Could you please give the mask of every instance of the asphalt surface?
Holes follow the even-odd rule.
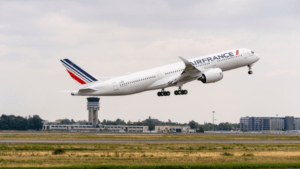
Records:
[[[200,143],[205,144],[210,143],[231,144],[235,143],[238,144],[287,144],[292,143],[296,144],[300,144],[300,140],[239,140],[189,140],[34,140],[26,139],[11,140],[13,139],[1,140],[0,138],[0,143],[87,143],[85,144],[92,143],[101,143],[110,144],[131,143]]]

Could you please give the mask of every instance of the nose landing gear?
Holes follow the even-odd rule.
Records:
[[[248,65],[249,69],[248,73],[249,75],[253,74],[252,67],[252,65]]]

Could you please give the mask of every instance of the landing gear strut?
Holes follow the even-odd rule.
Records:
[[[179,90],[175,90],[174,93],[176,95],[184,95],[188,94],[188,91],[186,90],[182,90],[181,87],[180,85]]]
[[[157,93],[158,96],[170,96],[171,93],[168,91],[164,91],[164,89],[162,89],[162,91]]]
[[[252,67],[252,65],[248,65],[249,69],[248,73],[249,75],[253,74]]]

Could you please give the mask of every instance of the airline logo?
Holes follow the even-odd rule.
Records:
[[[236,55],[240,54],[239,53],[239,50],[236,50]]]
[[[68,73],[69,73],[72,78],[81,84],[85,84],[93,82],[98,81],[98,80],[83,70],[78,66],[74,63],[72,62],[68,59],[62,59],[64,60],[60,60],[65,68],[66,68]]]
[[[234,55],[234,53],[233,52],[230,52],[222,54],[216,56],[204,58],[202,59],[196,60],[192,62],[190,62],[193,66],[196,65],[201,64],[205,64],[207,61],[207,63],[212,62],[216,60],[225,59],[231,57],[235,56]]]

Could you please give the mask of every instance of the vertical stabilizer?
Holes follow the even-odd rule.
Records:
[[[72,62],[68,59],[62,59],[64,60],[60,60],[65,68],[72,78],[78,82],[78,83],[83,84],[91,83],[99,80],[97,79],[82,69],[74,63]]]

